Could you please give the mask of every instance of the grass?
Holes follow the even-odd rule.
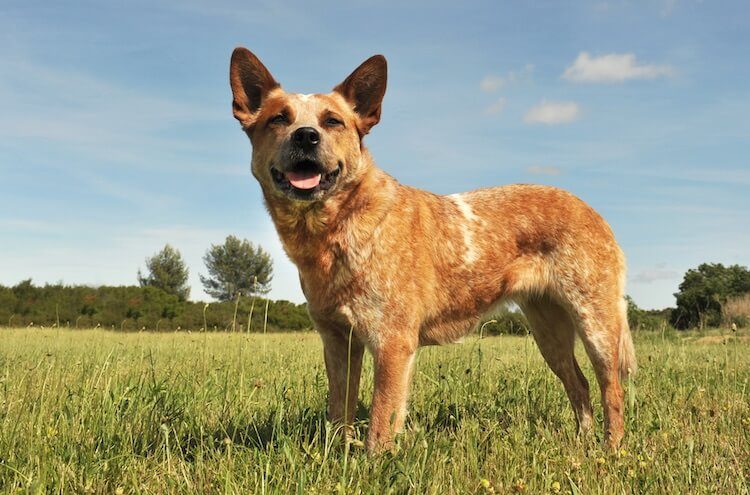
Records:
[[[636,340],[641,370],[627,394],[626,438],[621,451],[611,454],[600,447],[601,417],[598,393],[593,393],[598,422],[596,438],[580,439],[574,433],[574,419],[561,385],[544,364],[530,337],[499,337],[468,340],[462,345],[420,350],[406,434],[400,436],[395,453],[369,458],[360,448],[342,449],[325,418],[326,382],[321,345],[316,334],[124,333],[96,330],[0,329],[0,493],[438,493],[750,493],[750,341],[742,336],[706,340],[703,336],[639,335]],[[363,376],[363,393],[356,433],[363,440],[367,423],[366,409],[372,389],[372,368],[368,359]]]

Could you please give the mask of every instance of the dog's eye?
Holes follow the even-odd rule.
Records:
[[[331,127],[343,125],[342,121],[334,117],[329,117],[325,119],[325,125]]]
[[[284,124],[288,122],[288,119],[286,115],[287,114],[281,113],[268,120],[269,124]]]

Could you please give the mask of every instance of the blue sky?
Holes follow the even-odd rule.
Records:
[[[0,281],[7,286],[30,276],[36,283],[133,284],[145,258],[169,243],[181,250],[189,266],[193,299],[206,299],[198,278],[205,249],[232,234],[247,238],[270,251],[276,263],[272,297],[302,301],[295,269],[284,255],[249,170],[250,146],[231,114],[227,64],[232,48],[242,44],[256,53],[289,92],[327,92],[368,56],[381,52],[389,61],[389,84],[381,122],[365,140],[380,166],[406,184],[444,193],[516,182],[550,184],[569,189],[599,210],[612,226],[629,260],[629,292],[640,306],[650,308],[670,305],[684,271],[705,261],[750,265],[750,62],[750,5],[746,2],[704,2],[687,0],[547,2],[248,2],[139,1],[125,2],[48,2],[5,0],[0,6]]]

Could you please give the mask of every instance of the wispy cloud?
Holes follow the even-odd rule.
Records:
[[[580,107],[576,102],[548,101],[543,101],[531,108],[524,116],[524,122],[531,124],[540,124],[553,125],[570,123],[575,121],[579,118],[580,112]]]
[[[680,274],[676,271],[668,268],[662,263],[653,267],[642,269],[630,278],[633,283],[648,284],[661,280],[673,280],[679,278]]]
[[[495,75],[491,74],[484,77],[480,82],[480,89],[485,92],[495,92],[506,87],[507,86],[519,82],[530,80],[533,74],[534,68],[533,64],[528,64],[521,69],[509,71],[506,75]]]
[[[667,65],[640,64],[636,61],[636,57],[633,53],[615,54],[615,53],[592,57],[588,52],[581,52],[573,63],[565,69],[562,78],[573,82],[592,83],[617,83],[629,80],[646,79],[653,79],[674,74],[673,68]]]
[[[0,82],[0,98],[4,107],[0,115],[0,133],[6,138],[35,140],[81,150],[91,155],[109,159],[139,159],[138,151],[152,146],[164,149],[183,149],[192,146],[182,140],[164,137],[164,132],[187,123],[214,121],[224,117],[219,110],[156,93],[134,90],[82,72],[54,68],[24,59],[0,56],[5,75]]]
[[[663,17],[669,17],[674,11],[678,4],[678,0],[662,0],[661,5],[660,15]]]
[[[158,209],[176,205],[179,201],[177,198],[161,193],[150,190],[142,189],[138,187],[131,182],[127,183],[122,181],[113,180],[101,175],[95,174],[89,172],[83,173],[75,170],[70,173],[78,177],[80,181],[88,186],[88,190],[95,193],[109,198],[113,198],[121,201],[154,209]]]
[[[0,229],[7,232],[16,233],[20,232],[26,234],[58,234],[66,230],[66,226],[46,221],[40,220],[15,217],[9,218],[0,218]]]
[[[502,113],[506,106],[507,102],[506,98],[501,97],[485,109],[485,113],[489,115],[496,115]]]
[[[592,7],[594,12],[602,14],[618,15],[630,9],[639,9],[639,14],[648,13],[657,13],[661,17],[668,17],[673,14],[682,0],[652,0],[645,2],[634,3],[627,0],[610,0],[606,1],[601,1],[593,3]],[[705,0],[692,0],[697,4],[701,3]]]
[[[560,175],[561,171],[560,167],[553,166],[533,165],[526,168],[527,172],[533,175],[542,175],[555,176]]]

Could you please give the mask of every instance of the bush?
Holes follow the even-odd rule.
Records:
[[[724,323],[728,326],[734,324],[738,327],[742,328],[750,326],[750,294],[741,294],[743,295],[728,298],[722,308],[723,312]]]
[[[665,329],[669,324],[669,316],[670,310],[652,311],[654,310],[644,310],[638,307],[630,296],[626,296],[627,306],[627,311],[628,323],[631,331],[636,332],[643,330],[648,331],[659,331]]]
[[[519,311],[512,311],[506,308],[496,314],[481,321],[478,327],[478,331],[481,331],[483,335],[527,335],[530,331],[530,326],[525,316]]]
[[[182,301],[177,295],[169,294],[156,287],[122,286],[118,287],[104,286],[100,287],[49,285],[37,287],[27,280],[11,288],[0,286],[0,325],[26,326],[33,324],[37,326],[100,327],[130,330],[167,330],[188,329],[197,330],[204,327],[204,302]],[[266,299],[241,297],[238,305],[236,300],[209,304],[205,309],[205,322],[209,330],[248,330],[248,320],[252,314],[250,325],[251,331],[263,331],[264,323],[268,331],[299,331],[313,328],[305,304],[297,304],[287,301],[268,301],[268,312],[266,325]]]
[[[679,286],[679,292],[675,294],[677,306],[671,317],[671,323],[678,329],[694,328],[719,327],[724,319],[722,308],[731,298],[742,297],[750,292],[750,270],[743,266],[733,265],[726,267],[719,263],[711,264],[705,263],[687,271],[682,282]]]

